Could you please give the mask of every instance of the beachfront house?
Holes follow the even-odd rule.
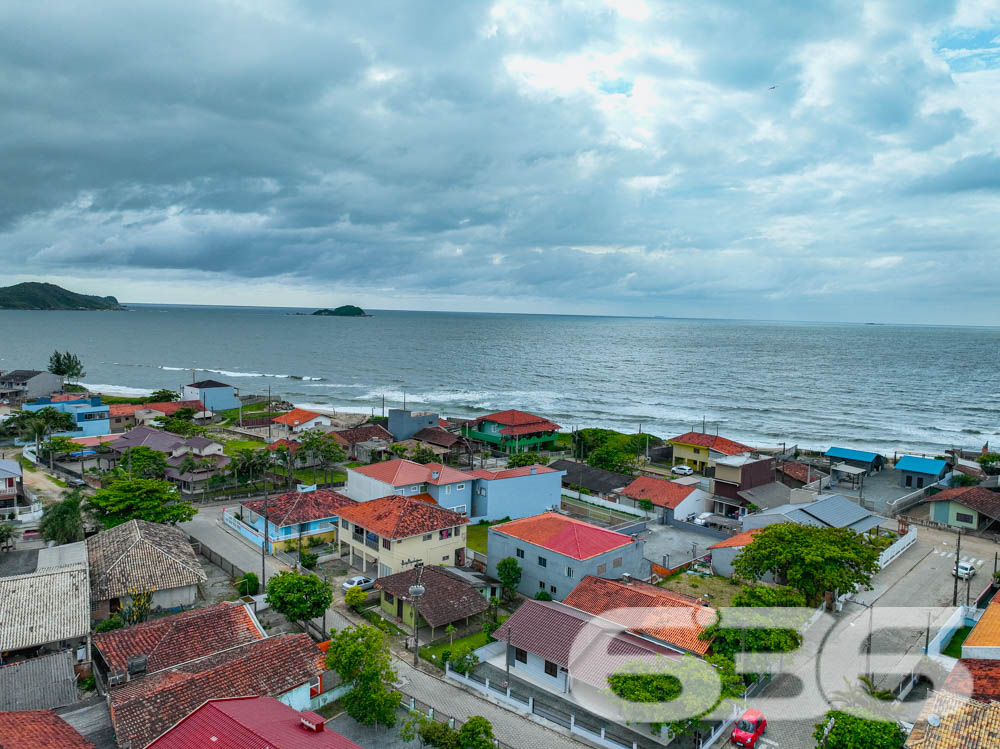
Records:
[[[554,450],[560,426],[543,417],[513,409],[503,411],[494,413],[466,422],[462,427],[462,435],[470,439],[482,443],[497,451],[510,454],[520,452],[535,452],[539,450]]]
[[[422,429],[439,426],[439,417],[437,413],[428,411],[412,412],[407,409],[389,409],[388,414],[388,430],[396,441],[403,441],[413,438],[416,433]]]
[[[80,398],[72,400],[59,400],[49,397],[43,397],[22,406],[22,410],[34,412],[47,408],[72,415],[74,423],[74,428],[68,431],[55,433],[59,436],[74,437],[81,437],[102,435],[110,433],[110,416],[109,407],[103,404],[99,395],[89,398]]]
[[[696,486],[647,476],[639,476],[619,491],[622,504],[642,508],[645,499],[652,503],[655,512],[665,524],[675,520],[685,520],[708,510],[707,504],[710,498],[708,494]]]
[[[928,505],[928,518],[932,521],[944,524],[950,527],[983,531],[1000,523],[1000,494],[981,486],[973,486],[947,489],[931,496],[923,502]]]
[[[716,460],[723,457],[751,453],[752,447],[715,435],[691,431],[667,440],[673,451],[672,465],[684,464],[699,472],[703,473],[707,468],[714,467]]]
[[[224,410],[239,408],[241,404],[236,387],[214,380],[209,379],[182,386],[182,400],[196,400],[201,402],[207,410],[218,412]]]
[[[894,467],[900,474],[900,487],[920,489],[942,480],[949,471],[948,463],[944,460],[904,455],[896,463]]]
[[[332,425],[331,417],[301,408],[296,408],[291,411],[280,416],[273,418],[272,421],[281,436],[290,438],[314,429],[324,428],[329,429]]]
[[[862,469],[869,475],[881,469],[886,460],[880,455],[873,452],[833,446],[823,454],[830,460],[831,471],[836,471],[839,464]]]
[[[469,522],[466,517],[420,498],[392,495],[340,508],[339,540],[341,552],[348,554],[351,566],[372,577],[384,577],[410,568],[418,561],[428,564],[464,566],[465,562],[465,525]]]
[[[488,551],[487,574],[498,580],[497,566],[504,558],[514,558],[522,571],[518,592],[531,597],[542,590],[556,600],[561,600],[586,575],[601,577],[619,577],[626,573],[638,577],[647,577],[648,565],[643,558],[643,541],[635,537],[598,527],[555,512],[545,513],[492,526],[488,530]]]
[[[341,508],[357,505],[357,501],[337,492],[313,487],[301,486],[297,490],[269,498],[245,501],[241,504],[242,512],[236,517],[227,517],[226,522],[258,547],[262,544],[265,512],[268,525],[268,553],[272,552],[276,544],[283,545],[286,551],[298,548],[300,542],[304,545],[309,541],[336,544]]]
[[[12,403],[18,403],[47,395],[62,390],[64,381],[62,376],[52,374],[46,371],[30,370],[14,370],[0,373],[0,401]]]

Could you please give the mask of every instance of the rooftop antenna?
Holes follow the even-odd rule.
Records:
[[[702,432],[703,434],[706,433],[706,423],[705,418],[703,415]]]
[[[406,406],[406,394],[404,390],[403,392],[403,410],[405,410]]]

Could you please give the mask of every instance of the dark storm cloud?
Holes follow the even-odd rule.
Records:
[[[42,2],[13,4],[0,31],[0,254],[26,275],[133,278],[163,272],[163,301],[210,277],[220,302],[239,300],[241,284],[267,281],[292,289],[338,287],[411,298],[430,293],[487,308],[560,309],[705,314],[827,316],[863,295],[868,308],[895,315],[915,283],[950,291],[940,256],[947,247],[950,268],[998,269],[990,190],[996,187],[997,110],[984,103],[997,78],[992,68],[954,74],[932,39],[969,37],[967,17],[986,27],[997,20],[947,3],[726,3],[567,2],[295,4],[233,1],[155,4],[115,3],[76,7]],[[951,193],[947,207],[929,195]]]

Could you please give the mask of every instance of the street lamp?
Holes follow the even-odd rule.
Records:
[[[414,607],[414,647],[413,664],[416,668],[418,664],[418,652],[419,648],[418,644],[419,632],[419,599],[425,592],[425,588],[420,582],[422,574],[423,565],[422,561],[417,561],[414,566],[417,571],[416,581],[414,585],[409,586],[408,592]]]

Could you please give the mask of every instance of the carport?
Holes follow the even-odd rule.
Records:
[[[850,482],[850,489],[857,489],[863,486],[864,477],[867,473],[866,469],[861,468],[844,463],[840,463],[831,466],[831,487],[836,486],[837,482],[843,479]]]

